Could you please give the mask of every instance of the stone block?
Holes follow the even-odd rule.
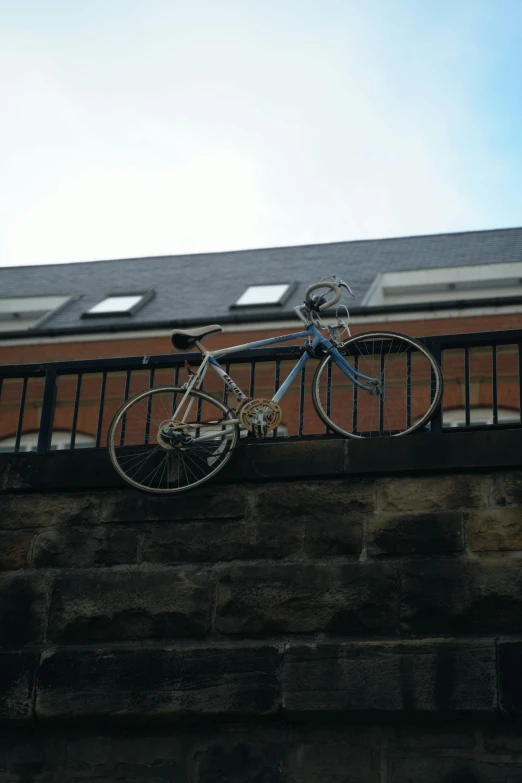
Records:
[[[63,758],[65,750],[64,744],[59,738],[40,733],[34,726],[14,726],[8,729],[4,728],[0,736],[0,782],[5,783],[70,783],[63,776]]]
[[[342,713],[377,716],[392,713],[414,715],[496,714],[497,707],[496,674],[494,640],[481,642],[459,642],[431,641],[405,642],[355,642],[339,644],[315,644],[290,646],[285,653],[283,672],[283,711],[290,714],[316,714]]]
[[[265,517],[258,517],[254,522],[256,533],[256,550],[255,557],[277,560],[302,553],[304,532],[302,520],[298,518],[288,519],[282,524],[275,518]]]
[[[522,760],[522,730],[518,722],[513,725],[510,724],[498,726],[491,728],[484,728],[483,732],[483,741],[484,749],[489,753],[495,753],[500,755],[511,754],[517,754]]]
[[[123,571],[78,572],[58,577],[55,581],[51,603],[48,633],[49,639],[55,642],[89,643],[104,640],[122,640],[200,636],[204,635],[210,628],[211,605],[211,579],[208,573],[187,569],[160,569],[152,571],[135,568]]]
[[[141,550],[141,560],[145,562],[169,564],[174,563],[211,562],[267,558],[282,559],[298,551],[301,546],[302,533],[299,525],[280,525],[262,522],[255,524],[242,521],[227,521],[217,520],[212,522],[166,523],[160,526],[147,526]]]
[[[497,506],[514,505],[522,505],[522,474],[519,470],[515,472],[504,472],[494,475],[492,494],[493,501]]]
[[[475,551],[489,551],[522,550],[522,509],[510,507],[511,508],[499,508],[473,511],[469,513],[468,528],[468,538],[470,548]]]
[[[511,641],[501,641],[498,645],[499,699],[501,711],[511,716],[518,717],[522,714],[522,641]]]
[[[21,652],[0,652],[0,721],[25,721],[32,717],[32,705],[34,684],[38,659],[38,654]]]
[[[166,523],[160,526],[146,527],[141,551],[141,560],[145,562],[169,564],[170,563],[226,561],[237,559],[246,559],[256,556],[256,531],[252,525],[242,522],[230,522],[218,520],[214,522]]]
[[[382,513],[369,517],[367,529],[367,546],[369,555],[377,555],[438,554],[459,551],[463,549],[462,512],[445,512],[441,511],[415,514]]]
[[[0,532],[0,571],[14,570],[28,566],[29,553],[34,535],[32,530],[11,530],[13,531]]]
[[[432,727],[426,726],[418,727],[408,724],[391,729],[388,734],[387,741],[389,748],[410,749],[420,753],[428,752],[434,749],[450,753],[473,749],[476,745],[476,727],[472,721],[464,719],[462,723],[453,723],[449,726],[436,726]]]
[[[24,574],[0,574],[0,645],[17,646],[41,641],[44,626],[47,602],[47,585],[44,577]]]
[[[517,783],[522,780],[522,765],[517,763],[498,763],[468,758],[448,758],[437,754],[429,756],[417,755],[394,759],[391,763],[388,778],[389,783]]]
[[[266,541],[277,535],[273,551],[275,556],[278,541],[285,530],[296,542],[304,536],[305,553],[312,557],[320,557],[328,555],[355,555],[360,553],[362,548],[362,513],[375,509],[375,490],[373,482],[355,481],[338,481],[319,484],[299,483],[275,484],[259,489],[253,515],[260,526],[260,537]]]
[[[170,720],[174,718],[183,719],[190,715],[229,716],[263,715],[278,712],[280,705],[280,676],[281,652],[274,646],[256,646],[248,646],[166,649],[132,649],[114,651],[57,649],[46,651],[40,664],[37,687],[36,715],[39,720],[58,718],[137,718],[141,721],[151,718]]]
[[[102,525],[90,528],[73,527],[61,528],[47,528],[36,535],[33,552],[33,563],[35,567],[81,567],[101,565],[114,565],[132,563],[136,563],[137,558],[138,536],[136,531]]]
[[[482,558],[476,561],[465,561],[460,559],[407,562],[402,564],[402,587],[401,626],[403,630],[417,634],[453,634],[522,633],[522,572],[519,562],[502,558]]]
[[[408,478],[396,478],[384,480],[382,487],[382,512],[419,512],[435,510],[449,511],[461,509],[483,507],[488,505],[488,478],[481,475],[451,475]]]
[[[203,488],[189,494],[183,494],[172,497],[141,494],[134,491],[113,492],[101,495],[101,521],[105,523],[166,522],[181,520],[222,519],[239,519],[244,517],[247,512],[247,494],[244,488],[235,486],[228,488]]]
[[[88,524],[97,522],[99,511],[99,498],[94,494],[36,494],[11,494],[0,497],[0,528],[7,529],[17,529],[43,527],[62,525]]]
[[[0,491],[4,491],[6,489],[8,482],[8,477],[12,459],[12,454],[0,454]]]
[[[362,550],[364,520],[369,515],[354,512],[344,515],[331,514],[319,515],[315,521],[309,520],[305,523],[304,538],[304,551],[310,557],[343,556],[359,556]]]
[[[65,759],[65,772],[71,779],[85,781],[99,780],[116,781],[155,780],[164,782],[171,781],[184,781],[183,747],[181,741],[171,735],[156,736],[143,730],[128,736],[109,736],[105,735],[76,737],[67,741]]]
[[[371,481],[346,480],[318,483],[277,483],[258,489],[257,500],[254,510],[255,518],[269,519],[282,524],[288,520],[292,521],[298,518],[304,522],[317,524],[317,520],[341,522],[347,523],[354,512],[371,511],[375,510],[375,483]]]
[[[373,748],[332,741],[327,743],[302,744],[289,750],[288,759],[288,777],[284,779],[292,783],[317,783],[321,781],[332,783],[381,783],[379,747],[376,742]]]
[[[282,745],[265,744],[246,742],[235,742],[231,740],[224,740],[212,744],[203,750],[195,753],[192,762],[193,766],[191,779],[196,783],[253,783],[257,781],[264,783],[286,783],[287,779],[284,770],[284,751]]]
[[[232,566],[225,571],[219,581],[216,629],[223,634],[252,634],[328,632],[353,635],[366,634],[393,633],[397,628],[398,582],[396,569],[389,563],[357,563],[341,565],[299,564]]]

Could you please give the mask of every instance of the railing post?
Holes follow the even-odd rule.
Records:
[[[430,351],[442,371],[442,351],[440,339],[434,338],[428,338],[426,341],[427,347]],[[442,404],[443,402],[442,397],[440,403],[433,417],[430,422],[430,432],[437,433],[441,433],[443,420],[442,409]]]
[[[42,454],[47,453],[50,449],[52,436],[56,397],[56,370],[47,368],[46,372],[41,414],[40,419],[40,425],[37,448],[37,452]]]

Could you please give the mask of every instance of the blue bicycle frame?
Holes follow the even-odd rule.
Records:
[[[188,391],[192,388],[198,388],[201,384],[209,365],[213,368],[231,390],[240,403],[247,396],[235,383],[218,362],[217,358],[243,350],[266,346],[296,339],[312,337],[311,348],[315,350],[321,346],[331,354],[336,364],[350,381],[366,391],[371,389],[360,381],[376,383],[377,379],[369,377],[359,372],[349,364],[332,342],[323,336],[314,324],[309,324],[304,331],[266,339],[215,351],[207,351],[200,346],[204,354],[204,359],[199,369],[191,380],[184,388]],[[306,364],[310,356],[306,350],[272,398],[277,404],[283,397],[294,380]]]

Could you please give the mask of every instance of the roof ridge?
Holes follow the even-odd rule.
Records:
[[[200,256],[227,255],[247,252],[251,253],[267,251],[319,247],[329,247],[340,245],[385,242],[413,239],[424,239],[434,237],[447,237],[471,234],[481,234],[511,231],[522,231],[522,226],[513,226],[503,228],[470,230],[450,232],[443,232],[428,234],[417,234],[367,239],[360,239],[342,240],[330,242],[310,243],[299,245],[286,245],[239,249],[192,253],[185,253],[150,256],[138,256],[122,258],[98,259],[81,261],[45,264],[31,264],[15,266],[0,266],[0,270],[13,268],[60,267],[107,263],[115,263],[129,261],[140,261],[185,258],[194,258]]]

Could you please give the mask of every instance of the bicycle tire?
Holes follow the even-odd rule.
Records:
[[[373,401],[369,400],[371,394],[351,382],[338,367],[330,354],[326,355],[317,366],[312,383],[312,396],[315,409],[322,421],[334,431],[346,437],[355,438],[402,436],[424,427],[434,415],[440,403],[443,385],[442,372],[436,360],[427,348],[416,339],[399,333],[376,330],[355,335],[344,342],[340,352],[348,357],[353,356],[353,366],[366,375],[377,378],[383,390],[380,396],[372,391]],[[416,403],[418,410],[413,409],[411,389],[417,382],[412,375],[413,351],[417,355],[425,359],[429,368],[429,386],[422,391],[422,401],[426,409]],[[387,374],[385,355],[395,357],[390,366],[399,362],[400,355],[404,356],[406,392],[401,400],[398,381],[390,380],[396,376]],[[345,394],[340,402],[339,397],[342,392],[334,391],[335,381],[332,374],[335,365],[337,375],[344,385],[351,383],[351,409],[350,394]],[[385,400],[384,388],[389,399],[394,398],[397,407],[392,416],[384,412]],[[391,351],[394,341],[400,341],[406,346],[403,352]],[[374,407],[370,416],[370,410],[378,398],[380,407],[376,417]],[[381,341],[381,351],[371,352],[371,346]],[[357,419],[361,417],[361,409],[364,422],[371,425],[366,430]],[[391,340],[387,353],[382,349]],[[364,403],[359,407],[359,394]],[[359,365],[366,365],[366,371],[360,369]],[[388,415],[388,425],[382,424]],[[324,389],[326,377],[326,396]],[[378,429],[373,423],[378,422]],[[379,375],[375,375],[376,367]],[[343,422],[338,421],[344,416]]]
[[[239,432],[237,423],[226,426],[226,420],[234,416],[233,412],[222,402],[211,394],[198,390],[191,390],[186,398],[197,403],[199,421],[185,423],[187,433],[194,432],[202,441],[185,447],[166,445],[160,433],[160,426],[168,420],[176,406],[177,394],[181,398],[187,391],[178,386],[164,386],[141,391],[122,404],[113,418],[108,431],[107,442],[111,463],[120,476],[129,484],[140,491],[158,494],[173,494],[190,490],[210,480],[227,464],[237,443]],[[139,478],[139,471],[148,462],[147,469],[159,461],[164,461],[164,465],[155,469],[158,483],[165,482],[167,486],[148,486]],[[216,421],[201,421],[202,412],[209,413],[205,406],[212,406],[222,413],[223,418]],[[153,410],[153,398],[157,396],[156,409],[159,403],[159,395],[173,395],[172,403],[165,405],[165,400],[161,400],[161,408]],[[197,472],[206,461],[209,470],[198,479]],[[177,467],[178,486],[170,486],[169,479],[174,480],[174,472]],[[129,419],[129,413],[135,406],[138,420]],[[181,480],[181,467],[182,463],[185,480]],[[207,440],[200,436],[203,429]],[[141,403],[141,411],[136,408]],[[141,421],[145,409],[145,419]],[[128,436],[130,422],[132,428]],[[144,451],[136,452],[137,447]],[[195,480],[189,479],[192,473]],[[144,458],[139,462],[140,454]]]

